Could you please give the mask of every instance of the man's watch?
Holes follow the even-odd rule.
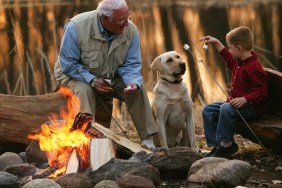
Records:
[[[95,84],[96,78],[92,79],[90,82],[90,86],[94,89],[95,88]]]

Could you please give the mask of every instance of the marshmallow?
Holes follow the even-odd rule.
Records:
[[[132,87],[130,85],[126,87],[125,90],[127,91],[131,89]]]
[[[185,50],[189,50],[190,48],[191,47],[187,44],[184,44],[184,48]]]

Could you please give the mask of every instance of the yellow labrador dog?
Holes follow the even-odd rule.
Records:
[[[170,51],[160,55],[152,62],[151,67],[153,70],[157,71],[159,77],[157,83],[154,88],[155,97],[152,104],[153,111],[156,118],[157,123],[159,130],[159,136],[160,146],[166,148],[170,148],[176,146],[188,146],[194,150],[198,150],[195,139],[195,130],[193,118],[193,104],[188,92],[186,84],[182,81],[182,77],[186,71],[186,67],[185,63],[180,55],[175,51]]]

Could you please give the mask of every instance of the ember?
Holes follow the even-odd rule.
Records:
[[[65,173],[69,160],[72,154],[73,153],[77,154],[77,158],[79,158],[79,169],[86,169],[89,165],[89,147],[90,141],[93,136],[92,134],[85,134],[91,125],[90,124],[93,118],[90,114],[77,113],[76,109],[79,109],[80,102],[76,96],[72,95],[71,99],[68,102],[68,113],[62,111],[60,115],[64,120],[58,120],[58,116],[54,114],[50,117],[48,122],[41,125],[41,132],[34,135],[28,135],[28,139],[34,139],[39,141],[40,149],[46,153],[48,158],[49,168],[45,173],[45,175],[49,173],[49,178],[56,177]],[[69,90],[64,89],[60,91],[65,93],[62,94],[70,95]],[[77,114],[74,118],[73,114]]]

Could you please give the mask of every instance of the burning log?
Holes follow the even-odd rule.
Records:
[[[52,178],[62,174],[75,173],[79,172],[77,173],[84,172],[89,166],[89,158],[88,158],[84,160],[79,153],[84,149],[79,149],[79,147],[71,147],[63,149],[64,153],[63,158],[61,156],[59,161],[59,159],[50,162],[52,162],[50,166],[36,174],[31,178],[33,179],[48,178],[46,177]]]
[[[55,177],[61,174],[70,173],[83,172],[91,165],[92,170],[95,170],[110,160],[115,157],[115,153],[113,141],[134,152],[138,152],[142,150],[148,153],[151,153],[151,151],[141,147],[141,145],[133,142],[114,133],[110,130],[97,123],[92,122],[93,118],[91,114],[79,112],[75,117],[75,119],[66,119],[66,121],[51,120],[48,123],[41,126],[41,132],[35,135],[28,135],[32,139],[38,140],[41,150],[46,152],[48,159],[49,167],[40,173],[35,175],[34,178],[51,177]]]
[[[93,116],[91,114],[87,113],[83,113],[79,112],[75,117],[72,127],[70,128],[70,132],[74,131],[75,130],[80,129],[86,133],[89,129],[90,127],[89,123],[93,120]]]
[[[134,143],[127,139],[116,134],[110,130],[99,124],[92,121],[93,117],[89,114],[85,113],[78,113],[75,118],[74,122],[71,128],[71,132],[72,131],[79,129],[83,130],[86,134],[93,136],[90,143],[90,164],[93,170],[97,169],[115,156],[114,146],[113,142],[114,142],[127,148],[134,152],[144,151],[151,154],[151,151],[140,146],[140,144]],[[107,138],[101,138],[105,136]]]
[[[77,173],[79,169],[79,160],[77,156],[77,151],[74,149],[72,152],[70,157],[68,163],[65,174],[73,173]]]
[[[67,113],[65,117],[65,121],[57,120],[55,115],[53,120],[50,116],[50,121],[46,124],[42,124],[41,131],[34,135],[28,135],[29,139],[34,139],[39,141],[39,145],[41,150],[45,152],[48,158],[49,168],[41,173],[34,177],[40,177],[48,175],[48,177],[55,177],[61,174],[75,172],[85,171],[89,166],[89,143],[92,135],[86,133],[93,118],[91,114],[83,113],[79,113],[75,116],[75,120],[71,118],[73,117],[72,113]]]
[[[147,153],[153,153],[148,149],[146,149],[139,144],[132,142],[132,141],[121,136],[116,134],[109,129],[95,122],[92,122],[93,116],[92,118],[91,114],[85,113],[81,113],[79,112],[76,116],[73,124],[71,128],[71,131],[78,129],[82,130],[86,133],[90,135],[94,138],[93,144],[96,144],[96,142],[99,142],[107,147],[107,145],[113,145],[106,139],[103,140],[101,139],[96,140],[95,138],[100,138],[105,137],[110,139],[116,143],[125,147],[136,153],[140,151],[144,151]],[[97,147],[101,147],[98,144]]]
[[[60,163],[58,163],[45,169],[39,173],[34,175],[33,177],[32,175],[32,179],[40,179],[49,177],[49,176],[57,171],[60,167]]]

